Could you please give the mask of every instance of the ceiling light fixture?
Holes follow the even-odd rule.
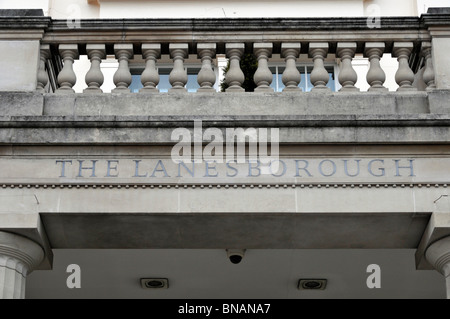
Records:
[[[327,283],[327,279],[300,279],[298,282],[298,289],[301,290],[324,290],[326,287]]]
[[[140,283],[141,281],[141,287],[144,289],[167,289],[169,286],[168,279],[166,278],[141,278]]]

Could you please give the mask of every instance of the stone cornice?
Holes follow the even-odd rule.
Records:
[[[0,116],[0,128],[167,128],[180,127],[193,128],[195,120],[202,120],[202,127],[217,127],[221,128],[232,127],[276,127],[280,128],[287,127],[403,127],[423,127],[450,126],[450,114],[424,114],[384,115],[380,114],[366,115],[344,115],[332,114],[330,115],[262,115],[210,116],[206,115],[201,117],[187,115],[181,116],[67,116]]]
[[[421,21],[425,27],[436,26],[445,26],[450,28],[450,14],[425,14],[421,16]]]
[[[0,40],[39,40],[43,38],[45,31],[51,23],[51,17],[0,17]]]
[[[383,116],[379,118],[368,116],[293,116],[281,118],[276,116],[259,118],[242,118],[236,117],[203,119],[203,128],[216,127],[223,130],[229,127],[274,127],[279,128],[279,134],[280,144],[306,144],[310,143],[319,144],[403,144],[448,144],[450,140],[450,117],[446,115],[421,115],[419,116]],[[194,117],[186,117],[182,120],[178,119],[144,117],[138,118],[117,118],[87,117],[81,118],[59,117],[14,117],[0,118],[0,144],[7,145],[13,144],[18,145],[32,144],[41,145],[169,145],[176,143],[170,138],[174,128],[184,127],[192,129]]]
[[[40,30],[45,33],[44,38],[44,43],[82,43],[100,41],[104,43],[133,42],[142,41],[144,34],[151,37],[146,40],[153,41],[167,42],[167,35],[171,34],[171,41],[177,42],[189,40],[196,42],[206,40],[218,42],[236,41],[236,32],[242,42],[251,41],[259,41],[258,37],[264,32],[264,41],[285,40],[279,37],[281,33],[286,40],[297,41],[320,41],[326,38],[331,42],[344,41],[351,37],[354,40],[367,40],[369,35],[372,42],[388,38],[388,42],[405,40],[420,41],[430,39],[426,28],[435,27],[450,28],[450,14],[425,14],[420,17],[380,17],[380,28],[372,29],[367,26],[367,17],[309,18],[206,18],[184,19],[82,19],[75,29],[64,20],[54,19],[50,17],[0,17],[0,30],[2,30],[2,39],[9,39],[21,31]],[[274,53],[279,49],[276,45]]]
[[[178,19],[160,18],[112,19],[84,19],[80,20],[80,30],[132,30],[136,29],[147,30],[156,30],[160,29],[167,30],[212,31],[217,30],[250,31],[248,30],[263,31],[314,30],[362,30],[369,29],[367,23],[367,17],[354,17],[348,18],[344,17],[324,18],[262,18],[184,18]],[[389,29],[417,29],[422,26],[420,17],[381,17],[380,25],[380,29],[384,30]],[[54,19],[49,27],[49,31],[68,30],[67,20],[62,20]]]

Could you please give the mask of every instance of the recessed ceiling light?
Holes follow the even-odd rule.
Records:
[[[323,290],[325,289],[327,284],[327,280],[325,279],[300,279],[298,283],[298,289],[301,290]]]
[[[166,278],[141,278],[141,287],[145,289],[167,289],[169,285],[168,284],[168,279]]]

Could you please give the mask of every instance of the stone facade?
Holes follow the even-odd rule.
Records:
[[[448,194],[450,150],[450,106],[449,15],[443,12],[415,18],[383,18],[381,31],[368,29],[365,19],[297,19],[125,20],[85,20],[79,29],[69,29],[64,21],[41,17],[0,17],[0,67],[11,76],[0,79],[0,258],[0,284],[4,297],[23,297],[24,279],[32,269],[51,269],[53,248],[157,248],[327,249],[350,248],[373,249],[403,248],[416,249],[417,269],[436,269],[448,276],[448,239],[450,235]],[[259,162],[204,162],[195,167],[192,162],[182,166],[172,161],[175,128],[184,128],[195,138],[198,120],[206,128],[224,136],[229,128],[257,128],[278,129],[279,156],[265,172]],[[287,56],[285,82],[296,88],[299,79],[294,69],[297,54],[307,54],[315,64],[310,78],[315,87],[311,93],[295,89],[272,93],[267,62],[274,52]],[[212,92],[211,61],[216,53],[227,54],[232,61],[227,80],[231,87],[224,93]],[[257,92],[243,92],[239,61],[244,52],[253,52],[260,61],[256,76]],[[120,65],[114,77],[116,88],[110,95],[98,90],[103,80],[98,62],[108,54],[115,54]],[[385,52],[391,52],[400,61],[396,76],[399,92],[386,92],[379,58]],[[362,93],[355,87],[356,79],[350,62],[356,52],[370,57],[368,80],[372,90]],[[170,54],[174,64],[169,78],[173,88],[166,94],[158,93],[155,67],[161,54]],[[73,61],[86,52],[93,64],[85,80],[89,87],[83,94],[75,94],[72,88],[77,80],[72,68]],[[326,89],[327,74],[322,62],[329,53],[340,59],[342,91],[333,93]],[[189,52],[199,54],[199,93],[188,94],[184,88],[187,80],[183,60]],[[143,73],[144,89],[139,93],[130,93],[131,74],[128,62],[139,54],[148,62]],[[420,88],[414,83],[416,74],[422,74],[425,85]],[[200,149],[207,148],[209,143],[200,140]],[[26,54],[27,62],[17,60]],[[318,233],[310,230],[326,229]]]

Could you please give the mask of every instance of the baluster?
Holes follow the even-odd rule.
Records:
[[[282,81],[285,86],[283,92],[293,91],[294,92],[300,92],[303,90],[298,86],[301,81],[301,75],[297,68],[296,64],[296,60],[299,56],[301,47],[301,43],[282,43],[281,48],[281,57],[285,59],[286,67],[283,73],[282,77]]]
[[[425,69],[423,75],[423,79],[425,83],[427,86],[426,90],[429,91],[436,89],[434,68],[432,58],[432,47],[431,42],[423,42],[422,45],[422,54],[425,59]]]
[[[355,54],[357,46],[357,42],[351,42],[349,43],[345,42],[341,42],[337,44],[337,55],[341,60],[341,67],[339,75],[339,82],[342,87],[339,91],[360,91],[355,85],[357,81],[357,74],[353,68],[352,64],[352,60]]]
[[[141,76],[141,82],[143,86],[139,92],[142,93],[158,93],[159,91],[157,88],[160,78],[156,66],[157,59],[161,57],[161,44],[142,44],[142,55],[146,62],[146,66]]]
[[[365,44],[364,57],[368,57],[370,65],[369,70],[367,74],[366,79],[370,87],[367,91],[388,91],[388,88],[384,87],[383,85],[386,79],[385,73],[380,65],[380,60],[385,50],[385,43],[381,42],[369,42]]]
[[[133,53],[133,44],[115,44],[114,47],[115,56],[119,63],[119,66],[117,70],[114,75],[113,80],[116,87],[112,91],[112,93],[129,93],[130,91],[129,87],[132,81],[132,76],[129,69],[129,60],[133,58],[134,54]]]
[[[310,76],[311,83],[314,85],[313,91],[318,91],[327,92],[331,90],[326,86],[329,80],[329,75],[327,71],[324,66],[324,59],[326,58],[328,51],[328,47],[329,49],[328,43],[310,43],[309,50],[309,57],[314,59],[314,66]]]
[[[83,93],[103,93],[101,87],[104,81],[104,77],[100,68],[101,60],[106,57],[106,49],[104,44],[89,44],[86,46],[86,50],[91,63],[91,66],[85,77],[85,81],[88,86],[87,88],[83,90]]]
[[[408,60],[413,48],[413,42],[394,42],[393,49],[393,57],[398,57],[399,67],[395,75],[395,80],[399,86],[398,91],[403,91],[407,90],[412,91],[417,89],[412,86],[414,79],[414,73],[409,66]]]
[[[76,75],[73,69],[74,60],[79,58],[78,45],[76,44],[60,44],[59,47],[59,52],[63,59],[63,67],[58,76],[57,80],[60,87],[56,91],[56,93],[72,93],[76,92],[71,88],[76,84]]]
[[[271,43],[254,43],[254,54],[256,55],[258,62],[258,67],[254,75],[254,81],[256,85],[255,92],[273,92],[274,90],[269,86],[272,82],[273,78],[272,72],[270,70],[268,66],[268,59],[272,56],[273,44]]]
[[[229,67],[228,71],[225,76],[225,79],[228,86],[226,90],[228,92],[245,92],[245,90],[241,87],[245,80],[245,76],[240,67],[240,62],[242,55],[243,57],[245,47],[244,43],[226,43],[226,54],[229,59]]]
[[[169,81],[172,87],[168,92],[187,92],[185,86],[188,80],[187,72],[184,66],[184,59],[188,57],[188,44],[179,43],[181,44],[175,43],[177,44],[170,44],[169,47],[170,54],[173,60],[174,65],[172,70],[169,76]]]
[[[200,86],[197,92],[215,92],[214,85],[216,81],[216,76],[212,68],[212,60],[216,55],[216,43],[199,43],[197,46],[198,58],[200,58],[202,63],[202,67],[198,74],[197,80]]]
[[[37,84],[36,91],[41,93],[45,93],[45,88],[48,82],[48,75],[45,68],[46,66],[46,62],[50,57],[50,46],[48,45],[41,45],[40,48],[40,60],[37,78]]]

